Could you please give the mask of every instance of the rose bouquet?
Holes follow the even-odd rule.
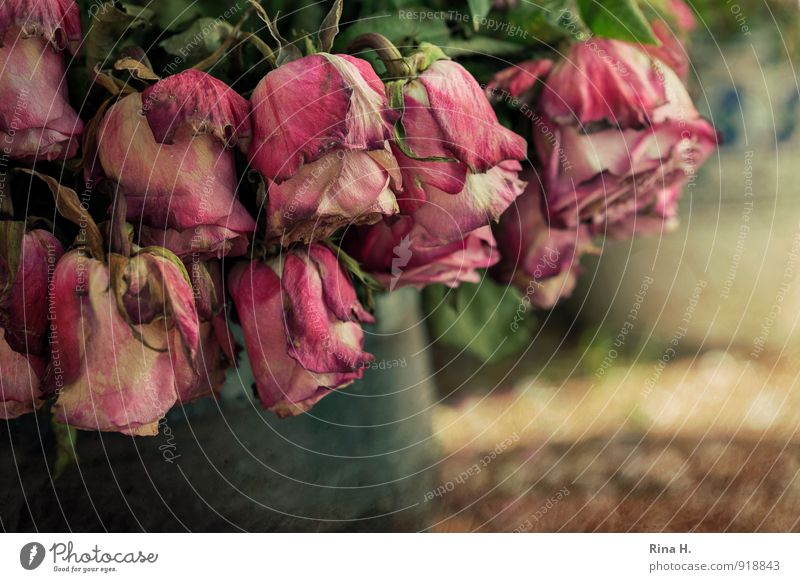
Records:
[[[0,417],[11,419],[49,405],[56,421],[80,429],[152,436],[171,407],[218,394],[236,358],[249,358],[260,403],[281,418],[306,412],[325,396],[360,379],[374,358],[365,347],[365,326],[372,324],[374,295],[411,287],[446,298],[467,289],[532,309],[549,309],[574,290],[583,254],[598,252],[596,240],[666,232],[676,226],[681,193],[717,145],[717,132],[698,112],[686,88],[690,68],[683,42],[694,25],[693,13],[679,0],[644,8],[629,0],[612,20],[596,3],[562,1],[557,10],[500,3],[465,3],[457,9],[389,10],[374,28],[358,3],[335,2],[319,21],[302,10],[284,20],[260,3],[167,2],[163,12],[151,6],[68,0],[5,0],[0,7],[0,131],[3,143],[0,250]],[[432,326],[453,327],[458,308],[436,314]],[[230,327],[241,326],[243,346],[237,345]]]

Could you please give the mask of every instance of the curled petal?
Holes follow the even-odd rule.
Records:
[[[308,242],[323,239],[342,226],[374,223],[383,216],[397,213],[399,209],[392,187],[399,188],[401,178],[394,158],[388,149],[368,151],[340,151],[326,155],[317,161],[302,167],[291,179],[279,184],[270,184],[268,200],[268,213],[269,237],[284,244],[299,241]]]
[[[46,364],[46,360],[38,356],[26,356],[12,349],[5,340],[4,332],[0,329],[0,419],[12,419],[34,411],[41,405],[42,394],[40,384]]]
[[[159,281],[162,287],[162,293],[168,303],[165,307],[173,325],[180,335],[182,340],[179,344],[187,351],[191,361],[195,361],[199,343],[199,323],[192,288],[178,264],[177,257],[169,258],[163,255],[157,255],[146,252],[134,257],[131,262],[141,258],[148,262],[151,275],[159,274]]]
[[[593,225],[592,232],[607,235],[615,239],[626,240],[634,236],[666,234],[675,230],[678,226],[678,202],[682,195],[684,181],[679,181],[671,186],[655,192],[648,204],[643,204],[638,208],[623,215],[614,221],[610,220],[607,224],[601,224]]]
[[[522,62],[502,70],[494,75],[487,86],[487,96],[494,101],[503,101],[509,97],[520,99],[526,97],[539,81],[546,78],[553,66],[553,61],[546,59],[541,59]]]
[[[469,232],[489,224],[498,218],[513,201],[524,190],[525,183],[517,177],[521,167],[518,161],[509,160],[501,163],[483,174],[469,174],[463,191],[454,195],[445,193],[431,187],[426,188],[427,203],[421,206],[414,214],[415,228],[422,231],[418,235],[422,244],[426,246],[444,245],[456,241],[463,240]]]
[[[308,251],[310,259],[313,261],[321,279],[323,296],[327,308],[341,321],[357,321],[363,323],[374,323],[374,318],[361,306],[354,288],[348,276],[332,251],[322,245],[316,244],[309,247]]]
[[[475,79],[460,64],[447,60],[437,60],[418,78],[427,93],[427,106],[441,133],[443,148],[453,153],[456,158],[466,164],[473,172],[483,173],[505,160],[521,160],[526,157],[527,147],[524,139],[501,125],[485,95]]]
[[[73,0],[4,0],[0,5],[0,39],[7,44],[6,33],[13,28],[21,31],[24,38],[35,37],[42,37],[57,50],[68,49],[72,54],[76,54],[82,39],[79,9],[77,3]]]
[[[383,149],[385,141],[391,136],[391,128],[396,115],[388,106],[383,84],[366,61],[351,56],[320,53],[289,62],[268,73],[255,89],[251,98],[254,140],[249,152],[250,163],[269,179],[279,183],[291,177],[305,164],[312,163],[333,149],[360,150]]]
[[[229,147],[239,143],[244,151],[251,137],[248,101],[223,82],[204,72],[189,69],[161,80],[143,91],[143,108],[154,137],[158,143],[173,143],[177,129],[185,124],[192,128],[193,134],[211,134]]]
[[[333,303],[338,306],[341,299],[326,300],[326,293],[323,289],[322,274],[310,257],[301,253],[290,253],[285,257],[281,283],[286,296],[287,307],[286,320],[290,355],[305,368],[314,372],[327,373],[333,372],[344,373],[356,371],[371,360],[371,356],[362,351],[363,333],[358,323],[340,319],[336,313],[329,310],[328,304]],[[332,285],[339,295],[344,285],[350,285],[349,281],[343,281],[344,273],[338,266],[335,272],[325,272],[327,285]],[[318,262],[324,252],[332,254],[328,249],[318,252]]]
[[[608,39],[593,39],[589,41],[573,45],[565,58],[553,67],[543,88],[539,104],[543,113],[560,124],[580,125],[586,129],[592,129],[592,125],[603,123],[621,127],[640,128],[649,125],[656,109],[668,101],[664,84],[649,55],[630,44]]]

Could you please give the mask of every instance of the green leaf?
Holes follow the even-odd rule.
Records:
[[[456,290],[440,285],[429,286],[423,292],[423,303],[434,339],[457,349],[466,351],[486,362],[498,361],[516,354],[530,343],[533,315],[526,311],[527,304],[523,302],[520,293],[513,287],[499,285],[484,277],[478,284],[462,283]]]
[[[649,23],[635,0],[578,0],[579,9],[582,17],[593,33],[597,36],[645,44],[658,44]]]
[[[517,42],[489,37],[490,36],[475,35],[467,39],[461,39],[455,38],[449,41],[444,49],[448,56],[453,58],[489,55],[496,57],[513,55],[525,50],[525,46]]]
[[[492,5],[491,0],[467,0],[472,20],[474,30],[478,32],[480,25],[480,21],[484,19],[490,12]]]
[[[540,48],[542,43],[554,43],[565,38],[570,38],[574,40],[581,40],[588,35],[588,28],[581,18],[574,0],[539,0],[534,3],[522,2],[513,10],[503,13],[493,13],[492,17],[498,20],[506,20],[509,26],[503,30],[492,30],[486,26],[482,32],[496,37],[511,40]]]
[[[173,30],[180,29],[182,25],[193,20],[202,14],[197,3],[193,1],[169,0],[170,1],[160,3],[156,18],[158,26],[166,30]]]

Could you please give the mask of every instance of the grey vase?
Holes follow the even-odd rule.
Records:
[[[252,377],[246,362],[230,374],[221,400],[201,402],[171,411],[155,438],[132,438],[116,434],[81,432],[76,445],[79,461],[55,480],[51,479],[54,442],[45,413],[10,422],[4,436],[13,446],[0,448],[0,517],[6,531],[240,531],[391,531],[420,529],[426,520],[423,498],[434,479],[437,452],[432,438],[430,420],[434,394],[426,333],[420,319],[419,296],[411,289],[378,298],[377,325],[367,328],[367,349],[376,356],[375,368],[367,369],[363,380],[322,400],[309,414],[279,421],[251,398]]]

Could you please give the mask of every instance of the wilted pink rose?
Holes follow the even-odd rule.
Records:
[[[548,225],[544,212],[544,199],[538,177],[532,170],[523,175],[527,181],[526,190],[503,215],[495,229],[497,242],[502,259],[491,271],[492,275],[501,282],[515,284],[523,293],[533,306],[544,309],[552,307],[560,298],[569,296],[573,290],[579,273],[579,261],[581,254],[591,249],[591,239],[588,228],[582,225],[576,228],[560,228]]]
[[[98,158],[104,175],[118,184],[119,190],[127,199],[127,217],[139,231],[142,244],[162,246],[171,250],[180,257],[192,255],[205,259],[242,255],[246,252],[250,235],[255,229],[255,222],[236,196],[237,178],[233,153],[229,148],[237,142],[244,150],[250,137],[249,108],[247,101],[222,82],[203,72],[188,70],[159,81],[141,94],[132,93],[113,105],[105,115],[98,133]]]
[[[534,89],[538,81],[547,76],[554,63],[546,58],[541,60],[524,61],[496,73],[487,85],[487,95],[492,101],[501,102],[505,101],[522,109],[523,105],[527,107],[526,99]]]
[[[348,253],[359,261],[363,269],[372,275],[391,292],[405,286],[420,288],[430,284],[439,283],[454,287],[463,282],[480,282],[480,276],[476,269],[485,269],[496,263],[500,258],[490,226],[485,226],[469,232],[464,239],[443,245],[426,245],[427,234],[416,227],[413,216],[400,216],[369,226],[364,226],[348,231],[345,240],[345,247]]]
[[[593,39],[589,42],[573,45],[565,59],[554,65],[530,108],[537,113],[533,119],[533,139],[541,161],[547,213],[552,224],[570,227],[586,222],[596,231],[639,214],[653,216],[653,209],[668,191],[675,200],[676,187],[691,179],[717,145],[717,134],[711,125],[699,115],[683,84],[672,69],[630,44],[604,39]]]
[[[49,349],[48,286],[57,261],[63,254],[62,245],[50,232],[37,229],[26,233],[24,223],[1,222],[6,256],[0,256],[0,418],[15,418],[25,413],[32,412],[41,405],[41,381],[47,364]]]
[[[345,386],[362,377],[364,366],[373,360],[373,356],[363,351],[363,332],[360,324],[374,320],[360,305],[351,281],[331,251],[323,245],[313,244],[306,248],[294,248],[266,263],[257,260],[235,264],[228,279],[228,287],[244,331],[246,348],[254,374],[260,399],[264,406],[280,417],[292,416],[305,412],[331,391]]]
[[[343,225],[374,223],[382,217],[399,211],[391,188],[400,188],[400,176],[387,144],[397,114],[388,106],[383,84],[366,61],[347,55],[320,53],[289,62],[268,73],[257,86],[252,95],[253,142],[249,152],[250,164],[264,175],[268,186],[267,218],[268,222],[268,238],[287,244],[297,241],[308,242],[324,238]]]
[[[3,152],[13,158],[25,161],[66,159],[75,155],[83,129],[83,123],[69,103],[64,60],[62,52],[65,48],[74,55],[81,41],[80,17],[78,7],[74,0],[4,0],[0,5],[0,101],[0,134]]]
[[[465,239],[467,234],[496,220],[524,189],[525,183],[519,178],[520,164],[513,159],[502,162],[483,174],[468,173],[463,190],[455,196],[430,185],[426,187],[425,200],[421,203],[415,202],[408,214],[412,215],[419,234],[420,242],[426,246],[439,246]],[[412,167],[413,161],[407,167]]]
[[[190,394],[198,381],[195,365],[199,342],[199,324],[190,285],[174,258],[166,258],[165,253],[152,250],[129,257],[111,255],[108,263],[85,257],[78,251],[67,253],[57,264],[52,287],[52,359],[46,382],[48,391],[59,395],[54,407],[56,420],[81,429],[119,432],[135,435],[157,435],[159,421],[182,394]]]
[[[286,244],[296,241],[307,242],[324,238],[342,226],[372,223],[384,216],[397,213],[399,209],[392,187],[400,187],[401,179],[397,164],[387,145],[386,149],[370,151],[353,151],[339,150],[300,168],[293,178],[281,183],[272,183],[269,188],[267,206],[268,237]]]
[[[631,44],[613,40],[594,38],[589,41],[573,44],[562,60],[554,65],[545,79],[537,109],[559,125],[583,125],[586,131],[592,131],[598,125],[613,125],[623,128],[641,128],[648,125],[655,110],[668,102],[666,80],[650,56]]]
[[[12,251],[17,257],[0,257],[0,327],[5,330],[5,341],[10,348],[20,353],[43,356],[47,354],[49,325],[48,318],[48,285],[56,264],[63,253],[63,245],[49,232],[39,228],[23,234],[19,248]],[[12,268],[8,261],[19,262],[15,273],[9,272]],[[0,228],[7,228],[9,223],[0,223]]]
[[[521,192],[523,184],[516,177],[521,168],[518,161],[526,158],[526,144],[523,138],[500,125],[490,104],[477,82],[461,65],[446,59],[433,61],[420,75],[403,85],[402,137],[393,143],[393,148],[402,172],[403,192],[399,202],[404,213],[416,212],[427,200],[435,199],[442,201],[448,196],[454,199],[446,204],[452,212],[447,220],[432,227],[428,233],[442,244],[464,239],[467,233],[496,219]]]
[[[197,360],[200,379],[190,390],[179,393],[179,401],[187,402],[211,395],[218,394],[224,384],[226,371],[235,360],[235,342],[230,332],[226,318],[223,292],[222,267],[219,261],[197,262],[184,261],[191,280],[195,303],[199,321],[199,347]]]
[[[593,234],[602,233],[615,239],[625,240],[637,235],[650,235],[665,234],[675,230],[679,226],[678,205],[687,179],[676,181],[664,188],[653,192],[650,202],[636,212],[624,214],[622,218],[604,225],[595,225],[592,229]]]
[[[42,401],[41,381],[47,364],[46,358],[35,355],[26,355],[11,348],[5,339],[5,331],[0,329],[0,419],[12,419],[34,411],[41,405]]]

